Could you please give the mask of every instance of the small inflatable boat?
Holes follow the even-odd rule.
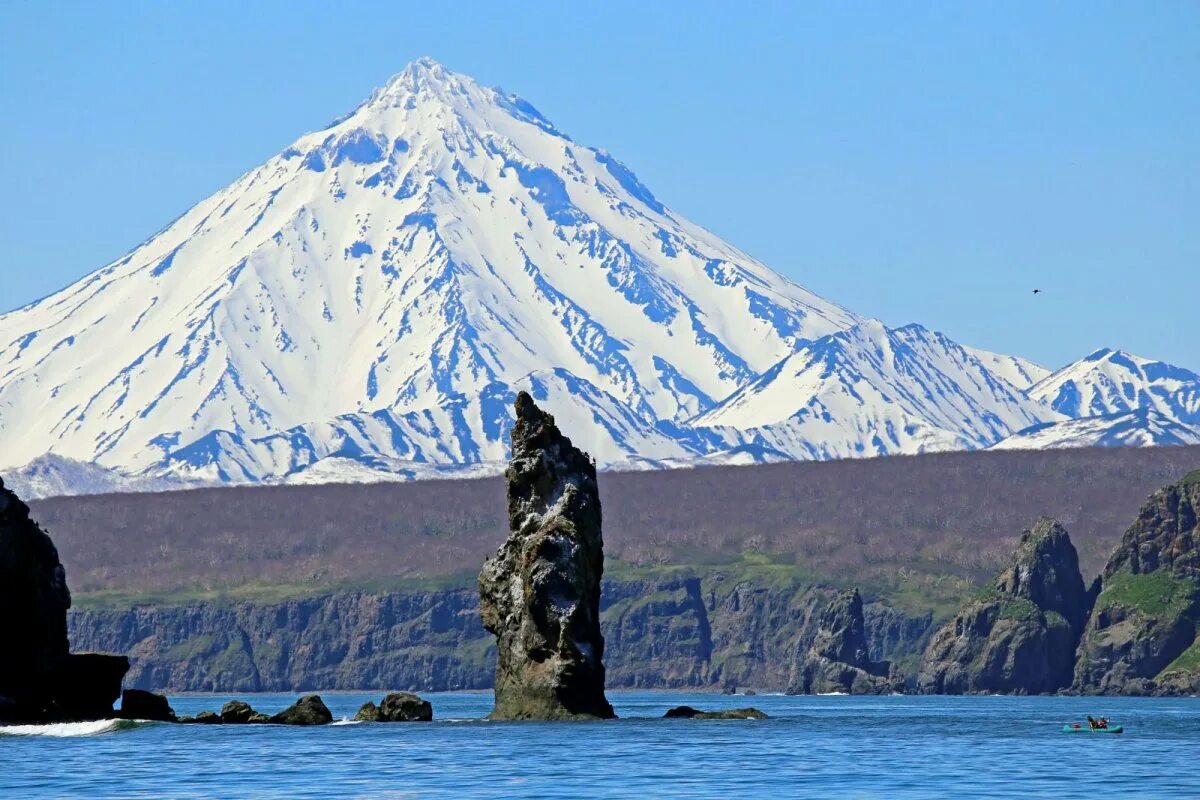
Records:
[[[1063,733],[1084,733],[1107,734],[1119,734],[1123,733],[1123,726],[1118,725],[1105,728],[1089,728],[1088,726],[1075,724],[1076,725],[1063,725]]]

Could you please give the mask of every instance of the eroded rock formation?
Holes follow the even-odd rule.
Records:
[[[1148,499],[1108,562],[1101,576],[1101,591],[1080,644],[1074,678],[1074,688],[1084,693],[1187,695],[1200,693],[1200,480],[1199,469],[1176,484],[1163,488]]]
[[[373,702],[368,702],[362,705],[356,714],[354,719],[358,721],[375,722],[433,721],[432,705],[415,694],[407,692],[396,692],[387,694],[378,706]]]
[[[506,471],[510,536],[494,556],[486,562],[478,578],[483,626],[497,637],[494,719],[543,719],[610,718],[615,715],[604,694],[603,638],[600,629],[600,593],[603,559],[600,503],[594,462],[559,431],[552,416],[538,408],[529,394],[522,392],[515,398],[516,423],[512,431],[512,459]]]
[[[678,706],[670,709],[664,714],[664,718],[673,719],[692,719],[709,720],[754,719],[759,720],[768,718],[767,714],[753,707],[715,711],[702,711],[690,706]]]
[[[1042,517],[1022,537],[1011,562],[981,594],[966,604],[962,610],[933,635],[923,657],[917,680],[919,692],[935,694],[989,693],[1050,693],[1070,685],[1075,649],[1090,609],[1092,594],[1086,589],[1080,572],[1077,553],[1064,526],[1051,518]]]
[[[866,694],[881,694],[900,690],[904,683],[899,676],[893,675],[888,661],[874,662],[870,657],[864,618],[863,603],[859,593],[856,589],[841,594],[832,601],[821,614],[818,630],[812,644],[800,660],[789,691],[793,693],[814,694],[831,693]]]
[[[125,657],[94,654],[70,654],[67,632],[67,612],[71,602],[64,569],[51,538],[29,517],[29,508],[0,482],[0,722],[44,722],[108,718],[114,716],[113,705],[120,696],[122,679],[130,664]]]

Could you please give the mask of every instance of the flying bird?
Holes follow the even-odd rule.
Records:
[[[1037,288],[1036,288],[1031,291],[1035,294],[1035,295],[1041,292],[1041,290]]]

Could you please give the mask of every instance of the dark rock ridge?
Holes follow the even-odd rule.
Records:
[[[699,719],[703,720],[716,719],[726,720],[731,719],[767,719],[768,715],[753,707],[715,711],[702,711],[689,706],[678,706],[670,709],[664,714],[664,718]]]
[[[793,693],[814,694],[826,693],[881,694],[902,690],[904,680],[898,675],[893,675],[888,661],[872,661],[865,628],[863,601],[857,589],[837,596],[822,612],[816,636],[800,664],[789,691]]]
[[[1077,553],[1061,523],[1043,516],[1022,537],[1010,564],[996,578],[993,583],[934,634],[924,654],[917,680],[919,692],[939,694],[985,693],[1049,693],[1070,685],[1075,650],[1090,609],[1092,594],[1085,588],[1079,569]]]
[[[354,719],[359,721],[374,722],[390,722],[433,721],[432,705],[415,694],[404,692],[395,692],[387,694],[378,706],[373,702],[366,702],[357,712]]]
[[[64,571],[52,539],[29,517],[29,508],[0,482],[0,723],[69,721],[113,718],[113,703],[120,697],[122,680],[130,664],[125,657],[90,653],[70,654],[67,630],[67,612],[72,602]]]
[[[600,599],[603,556],[600,501],[594,462],[559,431],[552,416],[538,408],[528,393],[520,392],[515,400],[516,422],[511,434],[512,457],[506,473],[510,535],[494,557],[486,561],[478,579],[482,625],[498,639],[493,719],[536,719],[611,718],[615,714],[605,697],[604,642],[600,627]]]
[[[1200,694],[1200,527],[1200,469],[1176,483],[1159,490],[1147,500],[1105,567],[1094,612],[1083,635],[1074,674],[1074,688],[1083,693],[1181,695]]]

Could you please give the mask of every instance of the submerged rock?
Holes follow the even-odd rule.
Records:
[[[815,694],[836,693],[861,694],[882,694],[900,690],[903,686],[902,678],[892,673],[891,666],[887,661],[875,662],[870,659],[861,595],[857,589],[839,594],[822,613],[815,638],[800,665],[789,691],[793,693]]]
[[[193,716],[186,716],[178,718],[178,722],[182,724],[222,724],[221,716],[211,711],[203,711]]]
[[[138,689],[125,689],[122,695],[121,705],[119,716],[124,719],[169,722],[176,722],[177,718],[166,697],[162,695]]]
[[[113,705],[121,694],[121,683],[130,663],[125,657],[99,654],[70,654],[67,631],[67,613],[71,600],[64,569],[51,539],[29,516],[29,508],[0,482],[0,722],[43,722],[91,720],[114,717]]]
[[[599,599],[603,562],[600,502],[594,462],[558,430],[552,416],[538,408],[528,393],[520,392],[515,400],[516,423],[512,431],[512,459],[506,471],[510,535],[494,557],[486,562],[478,578],[483,626],[497,637],[494,719],[538,719],[609,718],[616,716],[604,695],[603,639],[600,629]]]
[[[330,724],[333,720],[332,714],[318,695],[308,695],[300,698],[296,703],[275,715],[269,718],[269,722],[277,724],[300,725],[315,725]]]
[[[757,709],[750,707],[746,708],[715,711],[702,711],[689,706],[680,706],[669,709],[664,715],[665,718],[702,719],[767,719],[768,715]]]
[[[1148,499],[1110,558],[1101,576],[1101,590],[1079,647],[1072,688],[1083,693],[1181,695],[1200,694],[1200,479],[1199,469],[1176,484],[1161,489]]]
[[[1075,649],[1095,596],[1085,588],[1079,569],[1077,553],[1064,526],[1051,518],[1041,517],[1030,531],[1025,531],[1011,561],[984,592],[966,604],[962,610],[934,634],[926,650],[918,674],[918,691],[931,694],[993,693],[1050,693],[1070,685]]]

